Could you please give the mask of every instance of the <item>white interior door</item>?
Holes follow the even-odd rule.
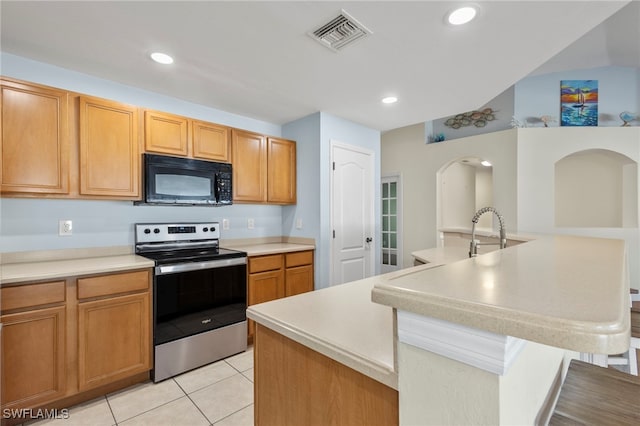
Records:
[[[332,142],[331,147],[333,171],[332,176],[332,223],[333,233],[332,256],[332,285],[348,282],[368,277],[373,275],[374,265],[374,258],[376,243],[373,239],[375,230],[374,213],[373,159],[374,153],[361,148]]]

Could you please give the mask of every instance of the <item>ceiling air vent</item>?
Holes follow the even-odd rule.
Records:
[[[373,33],[343,10],[338,16],[309,34],[312,37],[325,46],[335,51],[338,51],[355,41],[367,35]]]

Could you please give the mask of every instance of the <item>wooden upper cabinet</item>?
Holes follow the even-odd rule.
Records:
[[[121,198],[140,198],[140,167],[138,130],[139,126],[137,107],[101,99],[85,97],[80,97],[80,108],[79,112],[80,126],[80,195],[88,195],[111,196]]]
[[[189,152],[188,149],[188,119],[180,116],[155,111],[145,110],[145,151],[180,156],[187,156]]]
[[[241,202],[271,203],[278,204],[296,204],[296,142],[288,140],[268,137],[259,134],[233,129],[232,134],[233,195],[234,201]]]
[[[2,136],[0,140],[1,154],[1,190],[5,193],[36,193],[67,194],[69,190],[69,167],[68,102],[69,96],[67,92],[42,86],[1,80],[2,128]]]
[[[289,140],[274,138],[268,138],[268,168],[268,181],[267,201],[271,203],[286,204],[296,204],[296,143]]]
[[[225,126],[161,112],[146,110],[145,115],[145,152],[149,152],[179,156],[186,156],[200,159],[224,162],[230,162],[230,129]]]
[[[262,135],[240,130],[232,129],[232,156],[233,178],[233,200],[243,202],[256,202],[261,203],[267,201],[267,160],[266,137]]]
[[[192,122],[192,151],[191,155],[195,158],[224,162],[230,162],[230,130],[228,127],[211,123],[194,120]]]

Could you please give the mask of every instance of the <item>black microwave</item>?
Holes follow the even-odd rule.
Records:
[[[143,154],[144,172],[144,195],[142,204],[215,206],[232,205],[232,164],[186,158],[149,154]]]

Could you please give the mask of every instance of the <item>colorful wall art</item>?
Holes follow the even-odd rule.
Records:
[[[560,97],[561,103],[561,126],[598,126],[598,80],[563,80],[561,83]]]

